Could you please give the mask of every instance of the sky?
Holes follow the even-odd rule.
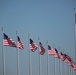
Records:
[[[54,47],[58,49],[57,50],[65,53],[72,57],[72,58],[75,62],[75,53],[74,36],[74,26],[75,22],[74,17],[74,8],[76,8],[76,0],[0,0],[0,34],[0,75],[3,75],[2,57],[2,32],[1,27],[3,27],[3,32],[9,36],[12,39],[16,42],[17,39],[16,34],[16,30],[18,33],[18,35],[21,39],[24,44],[24,50],[19,50],[20,71],[20,75],[29,75],[29,46],[28,37],[28,33],[30,34],[30,38],[34,40],[34,42],[38,45],[38,37],[40,37],[40,39],[39,41],[42,42],[42,43],[46,50],[46,53],[42,56],[41,57],[41,74],[43,75],[47,75],[47,51],[48,51],[46,42],[48,39],[48,43],[52,48],[54,43],[55,44]],[[3,47],[5,54],[5,75],[17,75],[17,52],[16,48],[7,47],[3,46]],[[38,54],[39,56],[38,50],[34,52],[31,52],[31,61],[32,75],[39,75],[39,65]],[[51,56],[49,56],[49,75],[54,75],[54,58]],[[60,60],[56,59],[56,75],[60,75],[59,68],[59,61]],[[69,72],[69,67],[65,64],[67,72],[65,73],[68,74]],[[74,72],[75,72],[73,69],[73,75],[75,75]],[[62,72],[62,75],[64,75],[64,72]],[[63,62],[60,63],[63,64]],[[59,49],[60,46],[60,51]]]

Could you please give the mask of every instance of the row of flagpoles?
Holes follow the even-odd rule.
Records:
[[[3,42],[2,44],[3,44],[2,48],[3,54],[3,75],[5,75],[5,52],[4,54],[3,46],[7,46],[14,47],[17,49],[17,75],[20,75],[20,71],[19,60],[19,50],[18,49],[24,50],[22,49],[24,49],[24,45],[17,33],[16,31],[17,38],[17,42],[16,43],[8,36],[4,33],[3,32],[3,28],[2,30],[3,40],[2,38]],[[56,58],[57,58],[66,63],[75,70],[76,70],[76,66],[72,59],[69,55],[65,54],[66,53],[58,52],[59,51],[55,48],[51,48],[49,44],[48,46],[48,40],[47,43],[48,48],[47,61],[47,75],[48,75],[49,71],[48,73],[49,69],[48,66],[49,68],[49,63],[48,65],[49,61],[48,55],[53,56]],[[30,38],[29,34],[28,33],[29,43],[29,50],[30,48],[29,53],[29,75],[32,75],[31,60],[31,51],[34,52],[38,49],[39,49],[39,54],[40,52],[39,57],[39,75],[41,75],[41,59],[40,55],[44,55],[45,51],[45,49],[40,41],[40,38],[38,38],[39,46],[37,46],[35,42]],[[54,62],[55,66],[54,64],[54,70],[55,72],[53,73],[56,73],[56,61],[55,59]],[[55,75],[57,74],[53,74]]]
[[[24,49],[24,45],[22,41],[18,35],[16,31],[17,38],[17,42],[16,43],[8,36],[4,33],[3,32],[3,27],[2,29],[2,41],[3,39],[2,46],[2,53],[3,67],[3,75],[5,75],[5,52],[3,48],[3,46],[6,46],[15,47],[17,50],[17,75],[20,75],[20,71],[19,60],[19,50],[18,49],[23,50]],[[49,56],[54,56],[54,57],[59,59],[60,62],[60,60],[63,61],[65,63],[67,63],[72,69],[76,70],[76,66],[74,62],[70,56],[64,53],[60,52],[57,52],[59,51],[55,48],[51,48],[49,44],[48,46],[48,40],[47,42],[48,51],[47,54],[48,52],[47,57],[47,75],[49,75]],[[31,50],[33,52],[37,50],[38,49],[40,54],[39,54],[39,75],[41,75],[41,56],[40,55],[43,55],[44,55],[45,51],[45,49],[40,41],[40,38],[38,38],[39,45],[37,46],[35,42],[31,39],[29,34],[28,33],[28,38],[29,38],[28,42],[29,46],[29,75],[32,75],[31,58]],[[75,29],[75,60],[76,58],[76,13],[75,16],[75,27],[74,25]],[[56,60],[54,60],[54,75],[56,75]],[[61,72],[60,70],[60,75],[62,75],[62,70]],[[61,70],[61,68],[59,69]],[[75,61],[76,63],[76,60]],[[61,64],[60,65],[61,67]],[[70,72],[69,73],[70,75]]]

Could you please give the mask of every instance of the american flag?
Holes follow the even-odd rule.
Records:
[[[48,44],[48,55],[54,55],[55,54],[55,50],[54,52],[53,48],[51,48]]]
[[[60,54],[60,58],[63,62],[65,59],[65,57],[63,53],[61,51]]]
[[[64,61],[66,63],[70,66],[72,65],[72,61],[71,57],[66,54],[65,53],[65,57],[66,57]]]
[[[60,58],[60,56],[56,48],[53,50],[55,50],[55,54],[54,57],[56,58]]]
[[[74,62],[72,62],[72,66],[71,67],[75,70],[76,70],[76,66]]]
[[[34,44],[34,42],[30,37],[29,41],[30,39],[30,49],[33,53],[36,49],[37,51],[38,46],[37,46],[35,42]]]
[[[15,42],[11,39],[4,33],[3,34],[4,37],[3,42],[4,47],[5,46],[16,47],[17,47]]]
[[[45,51],[45,49],[42,44],[43,43],[39,42],[40,48],[40,54],[43,55],[44,55]]]
[[[18,42],[17,43],[17,47],[22,50],[23,48],[24,50],[24,46],[23,43],[20,38],[21,37],[17,36]]]

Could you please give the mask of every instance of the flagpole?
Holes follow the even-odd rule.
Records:
[[[30,36],[29,32],[28,35],[28,45],[29,57],[29,75],[32,75],[32,71],[31,62],[31,50],[29,48],[30,40],[29,42]]]
[[[39,54],[39,75],[41,75],[41,60],[40,51]],[[40,37],[38,37],[38,43],[39,43]],[[40,44],[38,44],[38,45],[39,45]],[[39,50],[39,47],[38,48]]]
[[[56,74],[55,71],[55,57],[54,60],[54,75]],[[54,48],[54,45],[53,46]]]
[[[69,67],[69,75],[70,75],[70,65]]]
[[[47,52],[47,75],[49,75],[49,60],[48,51]],[[47,48],[48,46],[48,39],[46,42],[46,50],[48,50]]]
[[[29,44],[30,41],[29,40],[30,34],[28,32],[28,45],[29,57],[29,75],[31,75],[30,72],[31,74],[30,69],[30,55]]]
[[[56,75],[56,60],[54,56],[54,75]],[[55,44],[53,44],[53,47],[55,47]]]
[[[75,63],[76,61],[76,18],[75,7],[74,9],[74,16],[75,20],[74,29],[74,38],[75,50]]]
[[[75,51],[75,55],[74,53],[75,57],[75,65],[76,63],[76,16],[75,7],[74,10],[74,20],[75,18],[74,22],[75,20],[74,27],[74,41]],[[76,71],[75,74],[76,75]]]
[[[64,63],[63,61],[63,75],[65,75]],[[64,54],[64,49],[63,52]]]
[[[71,67],[71,75],[73,75],[73,69]]]
[[[5,52],[3,46],[3,37],[4,39],[3,32],[3,26],[2,29],[2,56],[3,68],[3,75],[5,75]]]
[[[20,75],[20,68],[19,57],[19,52],[18,45],[16,49],[17,55],[17,75]],[[16,38],[18,35],[17,30],[16,32]],[[18,40],[17,38],[16,45],[17,45]]]
[[[65,62],[65,75],[67,75],[66,71],[67,65]],[[67,72],[68,72],[68,71],[67,70]],[[70,75],[70,74],[69,73],[69,75]]]
[[[73,75],[72,72],[72,67],[71,70],[71,75]]]
[[[61,63],[59,58],[59,63],[60,75],[62,75]],[[59,46],[59,50],[60,52],[60,48]]]

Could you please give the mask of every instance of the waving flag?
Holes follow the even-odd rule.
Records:
[[[72,66],[71,67],[75,70],[76,70],[76,66],[74,62],[72,62]]]
[[[17,47],[22,50],[23,48],[24,50],[24,46],[23,43],[19,37],[20,36],[17,36],[18,42],[17,43]]]
[[[70,66],[72,65],[72,61],[71,57],[66,54],[65,53],[65,57],[66,57],[64,61],[66,63]]]
[[[55,54],[54,57],[56,58],[60,58],[59,54],[56,48],[53,50],[55,50]]]
[[[16,47],[17,47],[15,42],[11,39],[4,33],[3,34],[4,37],[3,42],[4,47],[5,46]]]
[[[53,48],[51,48],[48,44],[48,55],[54,55],[55,54],[55,50],[54,52]]]
[[[44,55],[45,51],[45,50],[41,42],[39,42],[40,48],[40,54],[43,55]]]
[[[30,49],[33,53],[36,49],[37,51],[38,46],[37,46],[35,42],[34,44],[34,42],[31,38],[30,41]]]
[[[65,57],[63,53],[61,51],[60,54],[60,58],[63,62],[65,59]]]

